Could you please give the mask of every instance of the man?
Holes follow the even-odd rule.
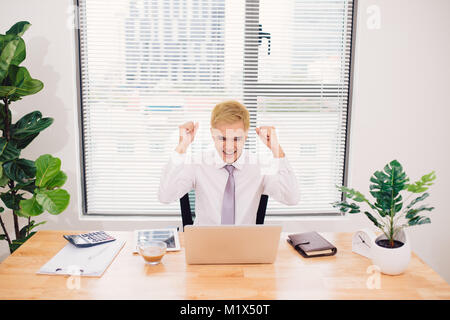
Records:
[[[164,203],[177,201],[190,190],[195,189],[195,212],[196,216],[194,224],[198,225],[241,224],[255,224],[258,205],[262,194],[266,194],[271,198],[288,205],[296,205],[299,200],[299,193],[298,184],[294,173],[278,141],[274,127],[265,126],[254,129],[262,141],[271,151],[276,170],[271,174],[262,174],[260,163],[250,163],[248,154],[244,149],[244,145],[247,138],[250,125],[248,110],[241,103],[232,100],[217,104],[211,113],[211,134],[214,142],[215,150],[211,150],[202,155],[202,161],[195,163],[186,161],[186,152],[189,145],[193,142],[198,129],[198,123],[188,122],[179,127],[179,142],[169,161],[165,167],[160,181],[159,200]]]

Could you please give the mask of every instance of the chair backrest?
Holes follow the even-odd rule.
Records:
[[[180,204],[182,217],[183,229],[184,231],[184,226],[187,225],[192,225],[193,223],[192,213],[191,210],[189,198],[189,193],[187,193],[181,198],[180,199]]]
[[[180,199],[180,204],[182,217],[183,229],[184,231],[184,226],[193,224],[192,212],[191,209],[189,197],[189,193],[187,193],[181,198]],[[264,224],[264,222],[266,211],[268,199],[268,195],[262,194],[260,200],[257,212],[256,223],[257,224]]]

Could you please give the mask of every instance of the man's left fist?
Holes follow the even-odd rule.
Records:
[[[271,126],[263,126],[255,128],[256,133],[257,133],[261,140],[272,152],[275,158],[280,158],[285,156],[285,155],[280,145],[279,145],[275,127]]]

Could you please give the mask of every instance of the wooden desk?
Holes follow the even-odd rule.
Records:
[[[450,299],[450,286],[436,273],[414,254],[406,272],[399,276],[380,275],[380,289],[368,289],[367,281],[378,274],[370,272],[371,261],[351,252],[351,233],[320,233],[338,247],[338,251],[336,256],[310,259],[302,258],[286,241],[287,233],[282,233],[277,259],[274,264],[262,265],[186,265],[184,250],[166,253],[162,264],[155,266],[147,266],[139,255],[132,254],[132,232],[110,232],[118,237],[124,238],[128,241],[101,278],[60,276],[37,275],[36,271],[57,253],[68,242],[61,236],[74,231],[40,231],[0,264],[0,299]],[[183,233],[179,239],[183,248]],[[371,281],[373,288],[376,282]]]

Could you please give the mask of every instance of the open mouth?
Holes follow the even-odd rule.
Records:
[[[231,152],[233,153],[228,153],[224,151],[223,150],[223,154],[227,157],[230,157],[235,155],[237,151]]]

